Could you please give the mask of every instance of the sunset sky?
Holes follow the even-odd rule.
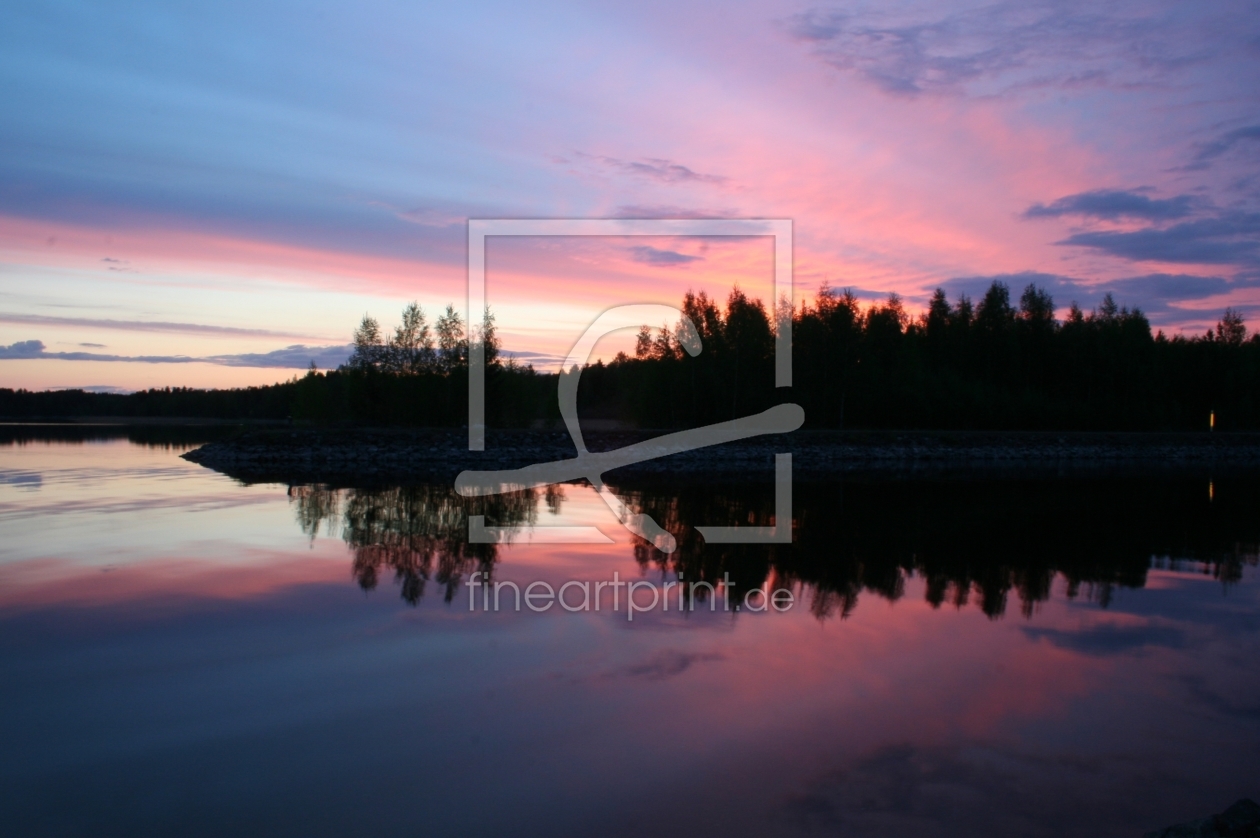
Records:
[[[935,287],[977,295],[996,277],[1018,290],[1032,280],[1050,289],[1061,310],[1074,300],[1089,309],[1109,290],[1169,333],[1204,330],[1231,304],[1260,325],[1260,12],[1249,2],[1059,2],[815,4],[811,2],[461,3],[144,3],[37,3],[6,7],[0,41],[0,387],[232,386],[283,381],[310,364],[334,368],[364,312],[391,328],[404,304],[416,298],[433,317],[448,301],[464,308],[468,218],[738,217],[793,220],[796,299],[810,298],[824,281],[872,302],[895,290],[918,310]],[[541,363],[565,352],[598,311],[621,302],[676,302],[688,287],[724,295],[733,282],[768,300],[773,256],[766,240],[616,239],[494,240],[488,251],[487,288],[506,348]]]

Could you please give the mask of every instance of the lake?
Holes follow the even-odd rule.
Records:
[[[769,477],[709,485],[659,480],[613,488],[678,536],[678,550],[667,555],[629,537],[590,488],[580,485],[468,505],[444,486],[248,486],[179,458],[206,431],[27,430],[0,435],[0,811],[11,835],[973,835],[1131,835],[1218,812],[1240,797],[1260,797],[1260,483],[1254,474],[852,477],[794,487],[794,545],[703,545],[694,524],[765,523],[774,506]],[[468,544],[468,514],[523,529],[507,543]],[[554,526],[602,528],[610,543],[543,543]]]

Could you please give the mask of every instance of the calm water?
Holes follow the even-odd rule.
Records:
[[[679,534],[680,550],[668,558],[609,528],[606,508],[583,486],[483,507],[490,523],[604,524],[614,544],[465,544],[467,509],[440,487],[349,489],[242,484],[179,459],[180,445],[109,438],[51,442],[29,437],[0,444],[0,807],[7,834],[124,835],[981,835],[1128,835],[1219,811],[1241,796],[1260,797],[1260,588],[1256,577],[1260,484],[1255,476],[1071,480],[858,480],[796,487],[797,543],[790,548],[703,548],[687,523],[763,522],[773,501],[759,485],[619,487]],[[730,591],[698,596],[695,611],[637,612],[594,610],[513,611],[484,609],[465,583],[475,571],[518,584],[623,579],[664,582],[731,579]],[[795,604],[785,612],[721,611],[756,587],[791,590]]]

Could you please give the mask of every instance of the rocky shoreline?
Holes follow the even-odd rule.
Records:
[[[796,479],[823,479],[848,474],[999,474],[1019,476],[1070,474],[1260,471],[1260,433],[1080,433],[1018,432],[798,431],[682,453],[621,468],[608,474],[613,482],[636,477],[669,477],[673,479],[762,479],[772,474],[775,453],[791,452]],[[285,429],[252,430],[184,453],[183,458],[247,482],[322,483],[345,485],[393,482],[450,482],[463,469],[505,469],[574,457],[577,451],[564,431],[488,431],[485,452],[468,452],[465,429]],[[586,434],[591,451],[609,450],[657,436],[659,432],[610,431]]]
[[[1245,798],[1238,801],[1221,813],[1193,821],[1146,833],[1144,838],[1260,838],[1260,805],[1250,799]]]

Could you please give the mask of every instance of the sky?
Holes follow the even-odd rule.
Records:
[[[1260,14],[1247,2],[901,2],[820,4],[812,2],[459,3],[117,2],[8,4],[0,18],[0,387],[134,389],[156,386],[241,386],[286,380],[309,366],[336,367],[361,316],[370,312],[389,330],[413,298],[434,318],[448,302],[465,307],[468,218],[784,218],[793,220],[795,299],[810,299],[824,283],[873,302],[894,291],[920,310],[935,287],[977,296],[996,278],[1018,291],[1033,281],[1050,290],[1061,312],[1074,300],[1088,311],[1109,291],[1169,334],[1203,332],[1231,305],[1260,326]],[[487,254],[487,292],[507,350],[543,366],[564,353],[600,311],[618,303],[677,302],[688,288],[724,296],[733,284],[769,301],[773,261],[766,239],[492,239]]]

